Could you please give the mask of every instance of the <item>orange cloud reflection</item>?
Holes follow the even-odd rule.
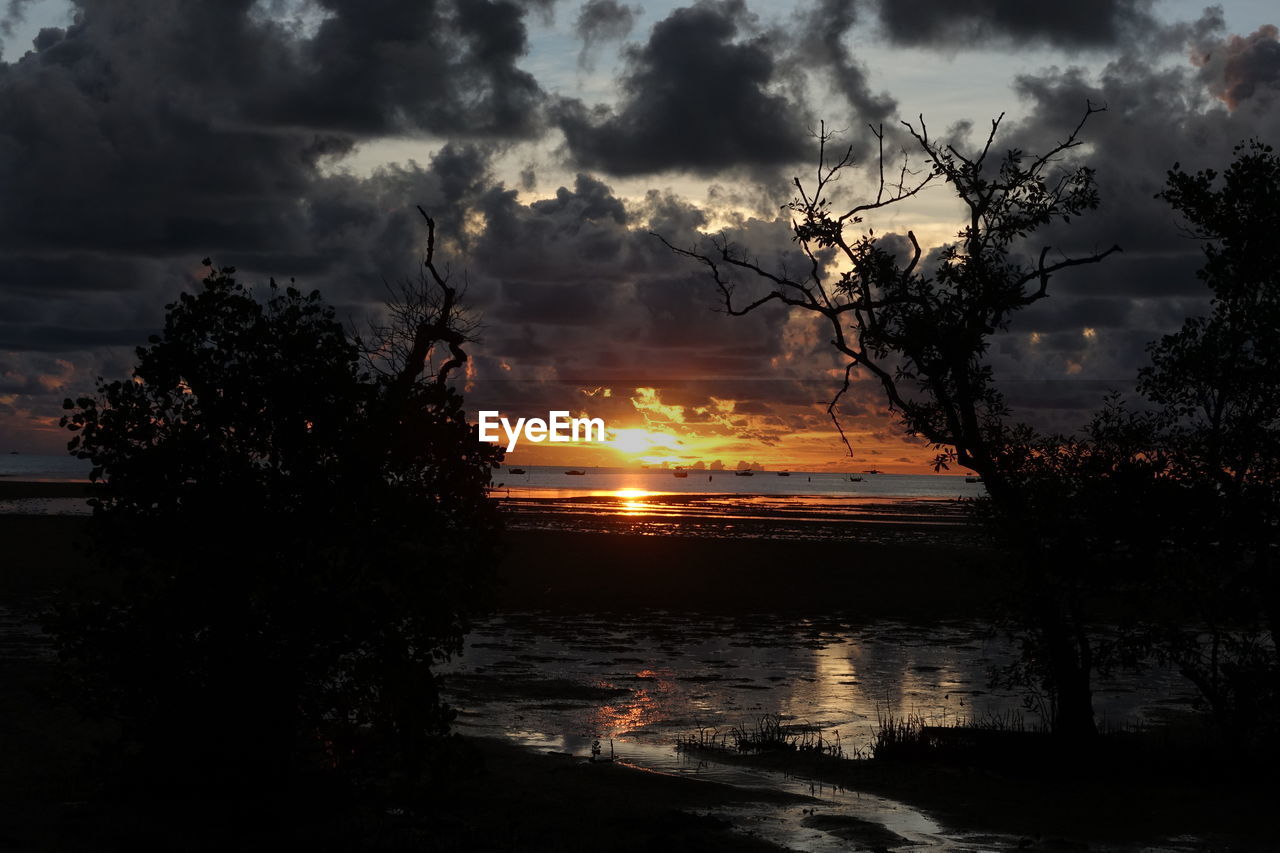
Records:
[[[652,685],[635,688],[630,701],[612,705],[605,705],[598,708],[593,716],[596,729],[603,736],[611,737],[648,726],[660,721],[666,717],[667,711],[662,700],[669,695],[674,686],[669,672],[644,669],[634,674],[644,685]],[[602,682],[601,686],[613,687],[612,683]]]

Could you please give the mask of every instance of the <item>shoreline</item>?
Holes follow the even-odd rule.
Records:
[[[693,536],[547,530],[508,530],[508,550],[499,575],[498,609],[603,612],[649,610],[749,613],[755,612],[827,614],[836,613],[865,618],[936,619],[987,615],[996,586],[995,555],[979,548],[932,543],[862,542],[828,539],[701,538]]]
[[[508,530],[506,553],[498,569],[494,606],[500,611],[519,610],[625,612],[656,610],[700,612],[844,614],[851,617],[920,620],[987,616],[998,585],[998,555],[980,549],[931,543],[901,543],[741,538],[699,538],[691,536],[549,530]],[[0,576],[0,597],[50,593],[85,569],[89,518],[80,516],[0,515],[0,539],[10,555]]]
[[[32,498],[64,498],[91,497],[92,484],[87,480],[82,481],[60,480],[31,480],[15,479],[5,476],[0,478],[0,500],[14,500]]]
[[[964,525],[955,504],[943,501],[881,500],[849,514],[780,499],[757,511],[741,512],[740,495],[729,501],[700,496],[680,496],[679,504],[714,507],[715,512],[668,515],[619,507],[616,502],[591,499],[580,503],[591,511],[583,516],[530,500],[524,509],[507,513],[506,550],[498,569],[494,603],[498,610],[633,611],[651,609],[721,612],[843,613],[851,616],[920,619],[986,616],[997,590],[1000,556],[982,545]],[[0,594],[34,594],[55,589],[84,568],[90,516],[22,512],[22,500],[74,500],[90,494],[90,483],[0,481],[0,501],[14,501],[19,512],[0,513],[0,537],[10,553],[7,570],[0,572]]]
[[[495,602],[497,611],[594,612],[768,613],[799,618],[897,619],[922,623],[987,616],[998,586],[999,555],[958,543],[712,538],[697,535],[510,529]],[[601,849],[640,849],[659,843],[715,851],[771,851],[779,848],[732,830],[727,822],[704,812],[715,805],[758,801],[760,793],[618,766],[596,766],[577,759],[494,741],[477,745],[487,773],[451,783],[446,804],[406,819],[406,833],[441,824],[457,850],[491,849],[490,816],[497,813],[513,849],[552,850],[604,840]],[[1031,779],[974,768],[902,763],[809,766],[790,758],[751,759],[791,773],[802,772],[844,787],[888,796],[936,815],[949,826],[1095,840],[1118,836],[1153,838],[1169,827],[1190,833],[1204,826],[1206,844],[1235,836],[1222,822],[1209,820],[1202,798],[1213,780],[1193,762],[1177,780],[1092,778]],[[118,824],[115,803],[80,789],[93,730],[52,696],[57,674],[52,660],[11,657],[0,661],[6,687],[0,694],[0,746],[10,758],[0,781],[8,803],[0,812],[7,838],[56,840],[68,823],[72,846],[103,831],[154,831],[144,815],[170,804],[132,803],[133,812]],[[0,536],[12,556],[0,577],[0,602],[18,609],[84,571],[88,518],[70,516],[0,515]],[[1252,788],[1242,783],[1211,802],[1222,806],[1248,842],[1267,838],[1266,783]],[[200,823],[185,818],[220,804],[188,803],[163,819],[184,842]],[[64,496],[87,484],[38,484]],[[367,829],[386,816],[363,817]],[[256,838],[248,833],[221,842]]]

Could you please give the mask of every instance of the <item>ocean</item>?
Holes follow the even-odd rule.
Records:
[[[494,471],[492,496],[501,502],[510,528],[657,535],[674,534],[713,538],[846,539],[852,541],[918,541],[957,536],[966,519],[964,499],[983,496],[982,484],[967,482],[963,475],[846,474],[796,471],[785,477],[765,470],[741,477],[730,471],[694,471],[678,479],[670,469],[529,466],[517,474],[507,466]],[[12,481],[71,482],[87,480],[90,464],[65,455],[6,454],[0,457],[0,478]],[[90,510],[83,497],[14,496],[0,501],[0,513],[88,515]],[[579,470],[584,473],[570,476],[565,470]]]
[[[672,470],[611,467],[567,469],[562,467],[530,466],[517,473],[505,466],[494,472],[494,487],[510,490],[512,496],[579,497],[639,497],[647,495],[751,495],[867,499],[950,499],[978,497],[985,494],[981,484],[967,482],[964,475],[904,474],[849,474],[795,471],[784,477],[773,471],[757,471],[751,476],[738,476],[732,471],[688,471],[688,478],[677,478]],[[581,470],[583,475],[567,475],[565,470]]]
[[[622,467],[591,467],[572,469],[547,466],[528,466],[520,474],[505,466],[494,471],[494,488],[511,492],[512,497],[637,497],[648,495],[814,496],[828,498],[925,499],[951,499],[983,496],[982,484],[966,482],[964,475],[902,474],[848,474],[795,471],[784,477],[773,471],[757,471],[751,476],[738,476],[732,471],[689,471],[687,478],[677,478],[671,470]],[[29,454],[0,454],[0,477],[29,481],[87,481],[91,464],[67,455]],[[583,475],[566,475],[565,470],[583,470]]]
[[[0,477],[23,481],[49,482],[60,481],[87,481],[92,465],[86,460],[77,459],[67,454],[52,455],[48,454],[31,454],[5,453],[0,455]]]

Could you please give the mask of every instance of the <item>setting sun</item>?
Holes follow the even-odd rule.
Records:
[[[670,435],[638,428],[612,430],[612,438],[604,442],[617,451],[627,456],[633,461],[639,461],[651,464],[680,461],[680,451],[681,439]]]

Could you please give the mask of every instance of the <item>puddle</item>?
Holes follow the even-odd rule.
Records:
[[[723,735],[733,726],[752,727],[765,714],[822,731],[827,741],[838,740],[847,755],[867,746],[879,715],[917,714],[939,723],[980,715],[1023,716],[1020,695],[987,689],[989,668],[1012,659],[1013,648],[984,625],[961,622],[922,626],[887,621],[853,624],[760,617],[703,617],[659,612],[626,616],[510,614],[479,624],[463,656],[446,668],[445,691],[459,711],[459,728],[479,734],[505,737],[530,748],[587,757],[596,738],[621,762],[647,771],[702,778],[743,788],[782,791],[814,799],[802,805],[757,804],[710,811],[739,829],[793,850],[821,852],[839,850],[1040,850],[1021,837],[954,832],[906,804],[797,777],[676,751],[676,738],[703,729]],[[1099,683],[1096,695],[1099,716],[1115,723],[1155,719],[1171,706],[1189,706],[1192,697],[1173,673],[1147,672],[1142,678]],[[1148,851],[1196,849],[1193,845],[1142,846]]]
[[[521,728],[551,735],[566,733],[585,738],[633,739],[637,733],[671,744],[698,727],[727,731],[732,726],[751,726],[763,715],[780,715],[784,720],[823,729],[829,738],[838,735],[847,752],[866,746],[881,715],[918,715],[939,724],[988,715],[1038,722],[1024,711],[1020,694],[989,688],[989,670],[1014,659],[1012,646],[984,625],[960,622],[920,626],[888,621],[854,624],[761,617],[705,617],[668,613],[627,616],[512,614],[483,621],[472,635],[464,654],[446,668],[445,688],[452,701],[498,735],[517,717]],[[1175,673],[1157,671],[1098,683],[1095,698],[1099,718],[1117,724],[1156,720],[1165,709],[1189,706],[1194,697]],[[571,699],[571,707],[545,712],[529,705],[532,699]]]
[[[694,777],[741,788],[790,793],[807,800],[790,804],[758,803],[695,812],[715,816],[730,822],[738,832],[753,834],[786,848],[802,851],[846,851],[862,849],[894,849],[899,846],[945,850],[1017,850],[1020,839],[1012,836],[984,836],[983,846],[973,846],[962,834],[950,833],[923,812],[908,805],[890,799],[774,771],[721,762],[677,751],[674,747],[634,738],[602,744],[603,755],[613,754],[616,762],[636,768],[677,776]],[[589,756],[592,743],[572,736],[549,736],[539,732],[515,729],[506,733],[510,740],[535,750]]]

